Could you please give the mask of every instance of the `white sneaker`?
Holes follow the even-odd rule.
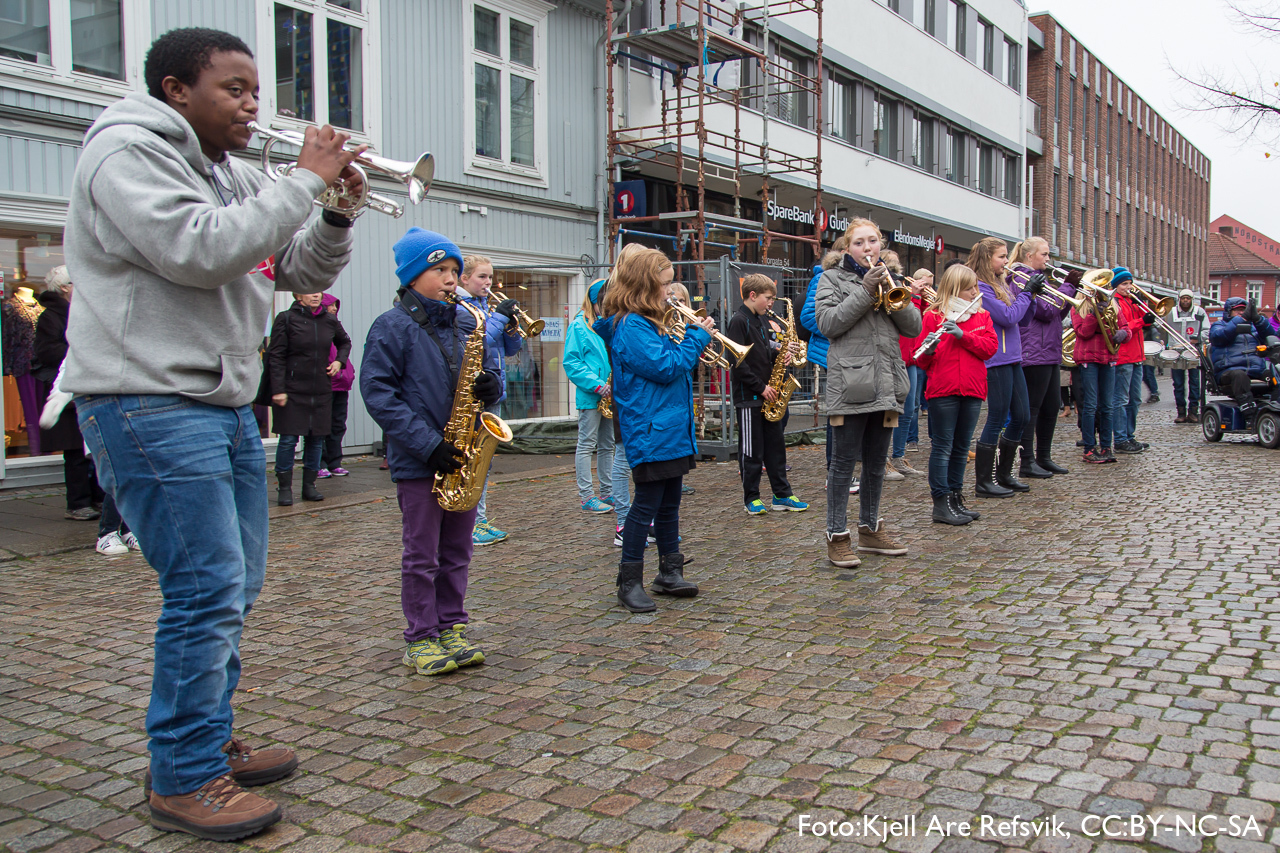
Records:
[[[131,532],[127,532],[122,538],[123,543],[127,546],[130,551],[136,551],[140,552],[142,550],[139,542],[135,534]]]
[[[116,532],[112,532],[98,538],[96,548],[97,552],[107,556],[121,556],[129,553],[129,547],[125,544],[120,535]]]
[[[849,489],[849,495],[858,494],[860,489],[860,484],[858,479],[852,479]]]
[[[884,481],[900,481],[905,479],[904,475],[895,469],[893,465],[886,463],[884,471]]]

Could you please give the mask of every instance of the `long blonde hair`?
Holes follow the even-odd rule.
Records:
[[[603,316],[612,317],[628,314],[637,314],[660,324],[668,308],[660,275],[663,271],[672,267],[671,261],[660,251],[635,244],[628,244],[620,253],[611,275],[607,293],[602,308]]]
[[[677,281],[673,281],[669,286],[673,292],[673,297],[682,303],[686,307],[691,307],[691,301],[689,292],[685,285]]]
[[[847,232],[836,239],[831,250],[826,253],[822,258],[821,265],[824,270],[836,268],[839,265],[850,243],[850,236]]]
[[[1006,272],[1002,272],[997,276],[994,270],[992,259],[1000,247],[1007,248],[1005,241],[998,237],[988,236],[973,245],[966,265],[976,273],[979,281],[987,283],[999,299],[1007,305],[1012,305],[1015,297],[1006,284]]]
[[[1048,249],[1049,245],[1048,241],[1044,238],[1039,236],[1031,236],[1022,241],[1017,243],[1011,255],[1009,263],[1021,263],[1025,265],[1028,257],[1033,253],[1042,248]]]
[[[950,309],[952,301],[960,299],[959,294],[973,286],[977,280],[977,274],[967,266],[960,264],[955,264],[945,269],[936,289],[937,295],[937,301],[930,306],[927,311],[945,316],[946,312]]]

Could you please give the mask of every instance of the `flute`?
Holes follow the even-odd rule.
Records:
[[[918,349],[913,353],[913,359],[917,359],[940,341],[942,334],[945,334],[941,326],[925,338]],[[979,296],[966,305],[964,309],[960,312],[960,317],[965,314],[981,301],[983,297],[980,293]]]

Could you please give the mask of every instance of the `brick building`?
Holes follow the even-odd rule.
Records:
[[[1227,215],[1222,215],[1210,222],[1210,231],[1223,234],[1274,264],[1280,267],[1280,242]]]
[[[1049,14],[1035,14],[1029,20],[1042,38],[1029,40],[1028,93],[1039,121],[1030,126],[1028,137],[1029,232],[1048,238],[1054,259],[1094,267],[1127,265],[1138,279],[1166,292],[1184,287],[1203,293],[1208,285],[1209,191],[1210,161]]]
[[[1209,236],[1209,284],[1208,295],[1215,299],[1223,300],[1235,296],[1254,300],[1264,313],[1270,315],[1276,305],[1280,303],[1280,267],[1253,249],[1222,233],[1214,231]]]

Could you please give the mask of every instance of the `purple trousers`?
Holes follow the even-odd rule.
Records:
[[[28,374],[20,377],[14,377],[23,411],[28,437],[29,456],[41,456],[41,434],[38,422],[48,393],[48,384]]]
[[[407,623],[404,638],[407,643],[439,636],[441,631],[469,621],[464,606],[469,567],[474,547],[472,537],[476,516],[476,508],[463,512],[450,512],[442,509],[432,491],[434,479],[424,478],[397,481],[397,496],[402,515],[403,556],[402,561],[402,607]]]

